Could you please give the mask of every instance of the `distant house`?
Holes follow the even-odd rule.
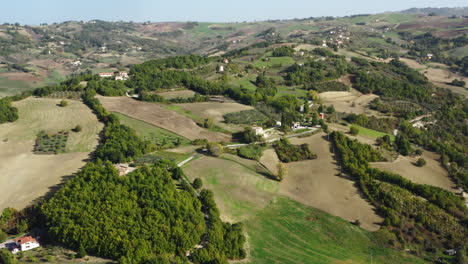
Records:
[[[128,166],[130,165],[126,163],[120,163],[118,164],[114,164],[114,167],[118,170],[119,174],[119,176],[122,176],[127,174],[135,170],[136,168]]]
[[[82,65],[81,61],[76,61],[71,63],[73,64],[71,65],[78,67]]]
[[[226,58],[224,58],[223,61],[223,63],[228,64],[229,62],[230,61]]]
[[[12,243],[8,245],[10,250],[13,254],[17,253],[20,251],[27,251],[36,248],[40,247],[39,243],[36,239],[31,236],[23,236],[25,237],[21,237],[14,240],[14,243]]]
[[[454,249],[451,249],[447,250],[444,252],[446,255],[453,256],[457,254],[457,251]]]
[[[277,127],[281,127],[282,126],[282,122],[280,121],[276,121],[276,125]]]
[[[128,73],[125,71],[120,71],[116,73],[115,76],[115,80],[127,80],[128,78]]]
[[[325,114],[323,113],[319,113],[319,119],[325,119]]]
[[[224,66],[222,65],[220,65],[218,69],[218,72],[224,72]]]
[[[255,133],[255,134],[263,137],[265,134],[265,133],[262,127],[252,127],[252,129]]]
[[[98,73],[99,76],[103,78],[113,77],[115,75],[112,73],[104,73],[100,72],[102,73]]]
[[[430,61],[434,55],[430,53],[428,55],[427,53],[427,57]]]

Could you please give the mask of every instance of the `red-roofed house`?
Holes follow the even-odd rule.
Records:
[[[15,243],[10,247],[10,251],[11,249],[12,253],[16,253],[20,251],[25,251],[30,250],[35,248],[40,247],[40,245],[36,239],[31,236],[23,236],[25,237],[21,237],[14,240]]]
[[[99,76],[105,78],[109,77],[113,77],[114,75],[114,73],[99,73]]]

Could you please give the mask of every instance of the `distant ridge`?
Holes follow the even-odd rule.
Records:
[[[432,13],[436,15],[443,16],[454,16],[452,15],[459,16],[468,16],[468,7],[460,7],[450,8],[446,7],[440,8],[433,8],[430,7],[426,8],[412,8],[405,10],[401,11],[401,13],[416,14],[430,14]]]

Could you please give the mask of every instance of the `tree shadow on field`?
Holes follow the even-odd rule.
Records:
[[[67,175],[61,176],[60,184],[59,182],[58,184],[48,187],[49,190],[43,195],[33,200],[28,206],[32,206],[34,205],[43,203],[47,201],[51,198],[52,198],[54,194],[58,191],[71,179],[76,176],[76,175],[91,159],[92,153],[89,153],[88,158],[81,160],[86,163],[81,167],[74,173]]]

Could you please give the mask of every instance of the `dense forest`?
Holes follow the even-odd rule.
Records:
[[[99,162],[89,163],[42,207],[50,233],[59,241],[74,248],[84,247],[87,252],[119,260],[122,263],[135,263],[154,262],[178,256],[182,259],[187,251],[194,247],[200,240],[206,228],[200,203],[192,193],[184,190],[177,190],[172,180],[173,174],[166,163],[155,164],[151,166],[145,166],[125,176],[119,176],[117,171],[110,162]]]

